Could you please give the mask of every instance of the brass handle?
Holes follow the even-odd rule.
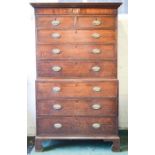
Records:
[[[100,54],[101,52],[101,50],[96,48],[92,50],[92,53],[95,54]]]
[[[99,123],[93,123],[92,126],[93,128],[97,129],[101,127],[101,124]]]
[[[97,39],[101,37],[101,35],[97,33],[93,33],[92,36],[93,38]]]
[[[53,87],[52,90],[54,92],[60,92],[61,90],[61,88],[59,87]]]
[[[99,104],[93,104],[92,107],[92,109],[96,110],[101,109],[101,105]]]
[[[93,86],[93,91],[96,92],[100,92],[101,90],[101,88],[96,86],[94,88]]]
[[[58,26],[60,23],[60,21],[58,20],[55,20],[51,21],[51,24],[54,26]]]
[[[62,69],[60,66],[53,66],[52,69],[53,71],[58,72]]]
[[[55,54],[60,54],[61,53],[60,49],[59,49],[55,48],[57,49],[52,49],[52,53]]]
[[[100,71],[101,68],[98,66],[93,66],[92,69],[92,71],[96,72]]]
[[[99,26],[101,23],[101,21],[96,19],[96,21],[95,19],[92,23],[93,26]]]
[[[58,33],[52,33],[51,36],[53,39],[58,39],[62,36]]]
[[[53,127],[57,129],[62,128],[62,124],[60,123],[56,123],[52,126],[55,126]]]
[[[63,107],[59,104],[54,104],[53,107],[54,110],[59,110]]]

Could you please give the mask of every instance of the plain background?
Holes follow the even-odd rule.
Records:
[[[29,47],[27,44],[34,46],[31,42],[32,41],[26,29],[23,28],[31,26],[27,20],[29,17],[28,1],[15,0],[13,1],[1,1],[0,6],[0,17],[1,21],[0,28],[0,74],[1,72],[0,81],[0,101],[1,105],[0,112],[1,117],[0,118],[1,126],[0,130],[1,144],[1,154],[7,154],[22,155],[27,154],[26,140],[27,132],[27,71]],[[134,1],[130,0],[129,5],[129,75],[129,80],[128,84],[129,90],[129,155],[136,154],[146,155],[154,153],[155,125],[155,89],[155,38],[154,40],[155,32],[155,10],[154,8],[155,4],[154,0],[150,0],[144,1],[140,0]]]

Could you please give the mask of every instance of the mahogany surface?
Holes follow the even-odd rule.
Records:
[[[113,44],[106,45],[102,44],[94,44],[96,45],[88,44],[79,45],[75,44],[65,44],[65,46],[62,44],[41,44],[42,45],[37,45],[37,59],[40,60],[38,59],[45,60],[43,59],[50,60],[97,60],[97,61],[105,59],[112,60],[116,60],[117,56],[116,54],[115,47]],[[61,53],[57,54],[52,53],[53,48],[54,49],[59,49]],[[100,53],[96,54],[92,53],[93,49],[99,49],[100,51]]]
[[[49,61],[45,60],[47,61],[38,61],[37,64],[37,72],[39,77],[48,77],[69,78],[74,77],[72,78],[82,77],[80,78],[88,77],[92,78],[96,77],[107,78],[116,78],[117,76],[117,74],[116,61],[100,61],[102,62],[96,61],[58,61]],[[61,67],[61,70],[56,72],[56,71],[51,70],[53,69],[51,68],[55,66],[57,66]],[[101,68],[100,69],[99,71],[93,71],[92,68],[96,66]]]
[[[117,10],[121,3],[31,3],[35,10],[36,32],[36,69],[37,73],[36,86],[36,136],[35,147],[36,151],[43,151],[42,141],[50,139],[100,139],[113,142],[112,149],[114,151],[120,151],[120,139],[118,135],[118,92],[119,86],[117,76]]]

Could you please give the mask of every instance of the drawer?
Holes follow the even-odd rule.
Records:
[[[88,45],[69,45],[71,44],[61,45],[58,44],[54,45],[41,45],[41,44],[37,46],[37,58],[40,59],[59,59],[80,59],[78,60],[85,59],[98,59],[96,60],[105,59],[115,59],[117,58],[116,54],[115,47],[114,45],[92,45],[86,44]]]
[[[102,62],[96,61],[38,61],[37,64],[37,73],[38,77],[57,77],[68,78],[85,77],[89,77],[93,78],[97,77],[108,78],[116,78],[117,74],[117,68],[116,61],[106,61]]]
[[[91,97],[89,98],[98,97],[116,97],[117,95],[117,84],[118,86],[117,80],[89,80],[71,79],[62,79],[58,80],[56,79],[50,80],[46,79],[48,80],[38,80],[36,83],[37,100],[38,99],[50,99],[62,97],[72,98],[79,97]]]
[[[61,16],[37,16],[36,19],[36,25],[38,29],[66,29],[73,28],[74,22],[74,17],[72,16],[68,17],[67,15],[67,17]]]
[[[101,8],[96,8],[98,9],[94,8],[62,8],[64,9],[60,8],[36,8],[35,11],[36,15],[77,15],[75,14],[79,15],[77,14],[82,15],[116,15],[117,11],[116,9],[108,8],[107,9]]]
[[[43,117],[39,117],[38,119],[37,117],[37,134],[41,136],[41,135],[58,136],[67,136],[65,135],[74,136],[95,136],[99,135],[98,136],[110,134],[116,134],[116,118],[110,117],[53,117],[47,118]]]
[[[94,28],[92,29],[101,28],[103,29],[104,28],[115,28],[116,24],[116,22],[115,17],[111,17],[109,16],[110,17],[102,16],[81,16],[83,17],[78,17],[77,27],[82,29],[85,28]]]
[[[59,43],[93,43],[115,43],[115,31],[113,30],[39,30],[37,31],[38,36],[37,41],[38,44],[42,44]]]
[[[116,23],[114,22],[116,21],[114,16],[80,16],[54,16],[47,15],[43,16],[37,16],[36,19],[36,27],[39,29],[72,29],[75,25],[77,29],[81,29],[94,28],[92,29],[101,28],[115,28]]]
[[[116,116],[117,114],[117,99],[115,98],[104,98],[99,99],[69,99],[43,100],[38,100],[37,103],[37,116],[42,115],[61,116]]]

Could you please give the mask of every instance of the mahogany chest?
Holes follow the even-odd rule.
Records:
[[[95,140],[100,139],[113,142],[112,149],[114,151],[120,151],[120,139],[118,135],[118,91],[117,68],[117,10],[121,3],[30,3],[35,9],[36,33],[36,68],[37,72],[36,87],[36,132],[35,147],[36,151],[41,151],[43,148],[42,144],[43,140],[51,139],[56,140],[69,139],[91,139]]]

